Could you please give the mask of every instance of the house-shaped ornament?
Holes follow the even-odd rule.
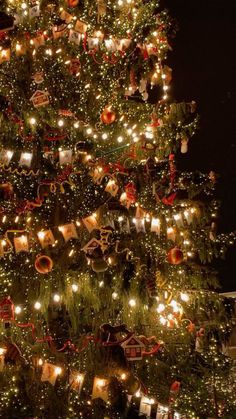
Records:
[[[130,338],[121,344],[122,347],[127,360],[130,361],[142,360],[142,353],[145,348],[145,346],[141,340],[134,336],[131,336]]]
[[[82,249],[86,254],[91,256],[93,253],[95,249],[100,248],[100,243],[96,238],[92,238]]]
[[[34,107],[37,107],[35,108],[49,104],[49,93],[46,91],[37,90],[32,96],[30,99],[33,103]]]

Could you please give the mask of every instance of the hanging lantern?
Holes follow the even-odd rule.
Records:
[[[179,249],[175,247],[175,248],[170,249],[167,254],[167,261],[171,264],[176,265],[182,263],[183,259],[183,252]]]
[[[39,273],[44,274],[45,274],[51,271],[53,267],[53,263],[52,259],[48,256],[44,255],[39,255],[36,257],[35,264],[35,268]]]
[[[0,319],[5,322],[15,321],[14,320],[14,305],[10,297],[5,297],[0,303]]]
[[[116,116],[115,112],[111,110],[111,107],[108,107],[104,109],[101,115],[101,120],[103,123],[107,125],[111,124],[116,120]]]

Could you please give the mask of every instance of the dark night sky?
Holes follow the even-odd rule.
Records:
[[[217,188],[217,196],[222,202],[222,209],[219,227],[220,231],[228,232],[236,229],[236,130],[235,126],[236,118],[236,86],[235,82],[236,72],[236,58],[235,54],[236,32],[236,0],[163,0],[164,6],[168,8],[172,16],[178,20],[179,30],[173,44],[173,50],[169,58],[169,64],[173,70],[173,80],[170,92],[177,101],[187,101],[196,100],[201,119],[200,124],[200,130],[191,142],[189,152],[181,157],[181,165],[189,170],[201,170],[205,172],[213,170],[220,174],[219,184]],[[221,283],[224,291],[236,291],[236,245],[228,250],[226,260],[217,262]]]

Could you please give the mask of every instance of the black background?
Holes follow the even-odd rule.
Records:
[[[235,125],[236,121],[236,87],[235,83],[236,71],[235,51],[236,47],[236,0],[163,0],[162,5],[168,9],[172,17],[176,18],[179,28],[168,63],[173,68],[173,78],[170,92],[171,98],[177,101],[188,101],[195,100],[198,105],[198,111],[200,115],[200,130],[191,141],[188,154],[181,156],[181,166],[189,170],[200,170],[206,172],[213,170],[220,174],[219,183],[217,189],[217,197],[222,201],[221,216],[219,227],[219,232],[227,232],[236,230],[236,133]],[[216,265],[218,269],[223,291],[236,291],[236,244],[227,251],[226,261],[217,261]]]

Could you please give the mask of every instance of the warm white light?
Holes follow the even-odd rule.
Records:
[[[104,387],[106,383],[107,382],[103,379],[98,379],[97,382],[97,386],[100,387]]]
[[[126,380],[127,376],[127,374],[126,373],[122,373],[121,375],[121,379],[124,380]]]
[[[135,307],[136,306],[136,302],[135,299],[130,299],[129,302],[130,307]]]
[[[37,234],[39,238],[39,239],[43,240],[45,236],[45,232],[43,231],[38,232]]]
[[[160,323],[163,325],[165,325],[167,321],[162,315],[160,318]]]
[[[31,117],[29,121],[31,125],[35,125],[36,123],[36,119],[33,117]]]
[[[104,140],[108,138],[108,135],[105,133],[102,134],[102,139],[104,139]]]
[[[62,372],[62,368],[60,367],[55,367],[55,373],[56,375],[60,375]]]
[[[61,298],[60,295],[56,294],[54,294],[53,298],[54,302],[59,302]]]
[[[40,310],[41,306],[41,303],[37,301],[36,303],[35,301],[34,307],[36,310]]]
[[[160,313],[164,311],[165,309],[165,305],[161,303],[162,304],[159,304],[157,308],[157,312]]]
[[[181,293],[180,296],[182,301],[187,302],[189,301],[189,295],[185,293]]]
[[[78,285],[76,284],[72,284],[72,290],[73,292],[77,292],[78,290]]]
[[[20,314],[22,310],[20,306],[16,306],[15,308],[15,312],[16,314]]]
[[[118,293],[117,292],[113,292],[112,295],[112,297],[115,301],[118,297]]]
[[[64,121],[61,119],[59,120],[58,121],[58,126],[61,127],[64,125]]]
[[[78,374],[76,378],[76,381],[80,383],[81,382],[83,381],[83,375],[82,374]]]
[[[174,308],[172,309],[176,309],[174,310],[178,309],[178,304],[175,300],[171,300],[170,305]]]
[[[0,348],[0,356],[4,354],[6,351],[6,349],[1,347]]]
[[[13,152],[9,150],[7,150],[6,153],[6,155],[9,161],[10,161],[13,155]]]

